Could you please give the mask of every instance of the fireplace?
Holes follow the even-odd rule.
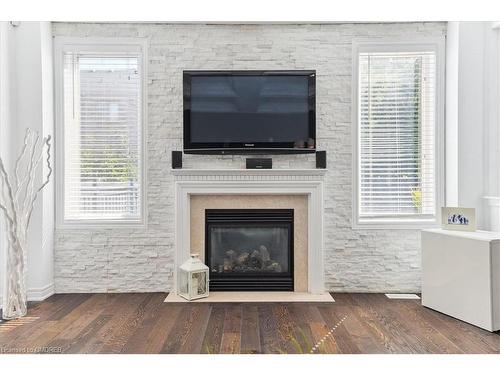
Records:
[[[293,260],[293,231],[294,209],[205,209],[205,261],[210,270],[210,289],[214,291],[236,291],[240,290],[263,291],[294,291]]]

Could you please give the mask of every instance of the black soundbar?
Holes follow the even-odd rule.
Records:
[[[246,161],[246,168],[249,169],[272,169],[272,159],[270,158],[247,158]]]

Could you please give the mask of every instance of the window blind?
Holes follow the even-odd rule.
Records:
[[[436,52],[424,52],[378,53],[359,53],[359,125],[358,153],[359,167],[359,218],[406,216],[435,216],[435,148]]]
[[[64,53],[64,62],[64,215],[66,220],[138,220],[141,216],[141,113],[141,91],[140,56],[131,54],[121,55]]]

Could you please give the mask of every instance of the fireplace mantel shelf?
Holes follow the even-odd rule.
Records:
[[[239,176],[243,175],[260,176],[324,176],[326,173],[326,169],[289,169],[281,168],[279,169],[171,169],[172,174],[175,176]]]

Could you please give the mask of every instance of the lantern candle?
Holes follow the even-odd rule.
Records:
[[[178,295],[188,300],[198,299],[199,298],[208,297],[209,293],[209,268],[199,259],[198,254],[191,254],[191,258],[189,259],[179,267],[178,288]]]

